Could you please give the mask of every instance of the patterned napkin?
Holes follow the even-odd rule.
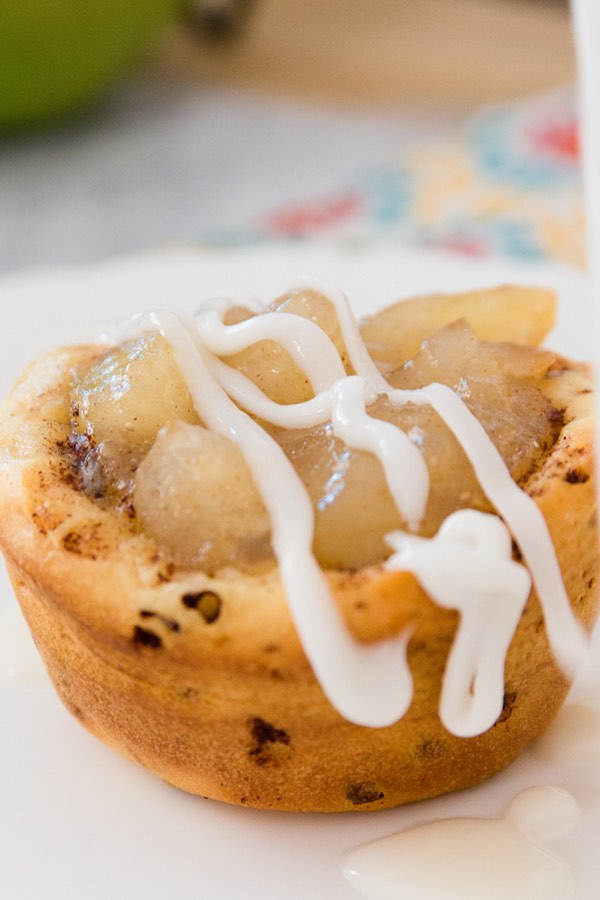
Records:
[[[580,185],[576,105],[573,92],[562,91],[524,102],[491,107],[474,116],[458,134],[420,146],[379,166],[359,173],[344,189],[303,204],[278,209],[251,225],[245,239],[317,239],[321,237],[360,242],[385,239],[411,245],[448,249],[476,257],[502,256],[524,260],[550,260],[582,265],[584,260],[583,213]]]

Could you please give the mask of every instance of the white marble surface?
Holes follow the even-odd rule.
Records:
[[[42,266],[91,262],[117,254],[148,250],[164,243],[197,241],[211,232],[236,231],[280,206],[321,197],[339,189],[365,168],[384,163],[417,142],[455,128],[460,114],[441,111],[418,115],[399,108],[372,112],[313,105],[225,87],[176,85],[147,74],[116,93],[109,101],[86,118],[52,130],[11,137],[0,140],[0,274]]]

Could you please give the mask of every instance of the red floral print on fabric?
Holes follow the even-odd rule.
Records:
[[[438,242],[441,248],[467,256],[474,257],[482,257],[490,252],[490,247],[485,243],[475,238],[462,237],[449,235]]]
[[[578,123],[575,118],[570,117],[562,121],[549,121],[539,128],[530,131],[530,138],[532,149],[545,155],[550,155],[557,159],[561,159],[565,161],[576,162],[579,158],[580,147]]]
[[[273,215],[265,223],[267,231],[272,235],[293,236],[328,228],[338,225],[356,215],[362,210],[362,196],[354,191],[313,204],[304,204],[288,208]]]

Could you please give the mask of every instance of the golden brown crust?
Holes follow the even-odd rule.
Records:
[[[391,728],[369,729],[346,722],[325,700],[300,647],[275,569],[254,576],[227,571],[216,577],[176,570],[129,518],[93,501],[78,489],[68,440],[69,412],[66,399],[69,370],[90,352],[89,348],[50,353],[27,373],[3,408],[0,424],[0,540],[15,589],[50,674],[63,701],[93,734],[179,788],[228,802],[273,808],[328,811],[382,808],[450,791],[478,782],[508,765],[550,722],[562,703],[568,685],[549,652],[538,598],[530,597],[507,659],[505,705],[500,721],[485,734],[466,740],[447,734],[436,713],[444,665],[458,616],[433,604],[410,575],[371,568],[357,572],[331,572],[329,577],[342,614],[356,639],[368,642],[396,633],[409,623],[415,627],[408,654],[415,682],[414,700],[407,716]],[[560,362],[547,378],[546,390],[566,416],[558,443],[525,487],[546,516],[575,613],[589,630],[597,613],[597,541],[593,476],[590,376],[585,368]]]

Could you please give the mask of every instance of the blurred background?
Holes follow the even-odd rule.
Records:
[[[574,64],[568,5],[557,0],[295,0],[2,0],[0,7],[0,275],[46,266],[73,265],[180,244],[220,248],[273,239],[363,242],[380,240],[446,248],[460,253],[580,262],[582,257]]]

